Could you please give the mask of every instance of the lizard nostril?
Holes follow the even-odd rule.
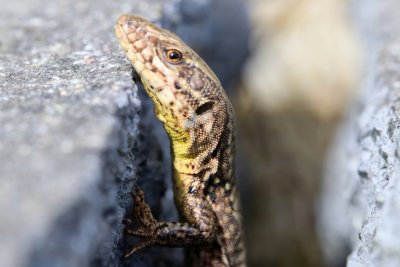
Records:
[[[181,84],[177,81],[174,82],[175,89],[180,90],[181,88]]]

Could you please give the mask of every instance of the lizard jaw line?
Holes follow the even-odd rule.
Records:
[[[144,58],[142,51],[149,46],[148,41],[145,37],[146,31],[142,28],[140,23],[142,19],[138,17],[130,15],[122,15],[118,20],[115,26],[115,30],[121,45],[124,49],[129,59],[134,67],[136,72],[141,76],[147,67],[145,65],[152,62]],[[145,43],[144,47],[145,48],[141,50],[135,47],[134,43],[140,40]],[[131,40],[129,35],[133,34],[139,36],[133,40]]]

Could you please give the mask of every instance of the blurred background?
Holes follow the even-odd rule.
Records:
[[[240,85],[236,87],[234,98],[239,126],[239,176],[245,186],[243,202],[248,250],[249,266],[277,266],[282,267],[299,266],[327,266],[324,261],[321,240],[317,234],[317,208],[327,153],[341,120],[348,110],[356,94],[362,66],[362,47],[351,16],[351,2],[346,0],[247,0],[251,29],[250,54],[245,64]]]

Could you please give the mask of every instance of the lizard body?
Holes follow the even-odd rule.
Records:
[[[131,15],[122,15],[115,26],[117,36],[121,45],[141,79],[147,93],[155,105],[155,115],[163,124],[171,143],[171,150],[173,162],[174,197],[182,222],[159,222],[154,219],[148,206],[144,201],[143,192],[137,188],[134,197],[134,214],[139,223],[138,231],[127,227],[126,232],[131,235],[141,237],[142,241],[135,245],[127,255],[128,256],[147,246],[168,246],[191,247],[187,251],[188,266],[231,267],[245,267],[245,253],[237,188],[234,171],[235,145],[235,123],[234,112],[230,102],[217,78],[204,61],[176,35],[149,22],[142,18]]]

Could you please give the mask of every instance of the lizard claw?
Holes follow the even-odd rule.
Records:
[[[143,191],[138,185],[134,185],[134,189],[128,193],[130,194],[130,195],[133,199],[138,198],[144,199],[144,195]]]
[[[129,228],[125,228],[124,230],[126,234],[137,237],[150,237],[154,235],[146,229],[140,228],[138,230],[134,230]]]
[[[152,240],[147,240],[142,242],[141,242],[133,246],[129,251],[125,253],[124,258],[126,258],[130,256],[140,250],[149,246],[153,245],[155,242]]]
[[[144,193],[143,191],[139,186],[135,185],[134,190],[134,192],[131,192],[131,194],[134,200],[137,201],[143,201],[144,199]]]

